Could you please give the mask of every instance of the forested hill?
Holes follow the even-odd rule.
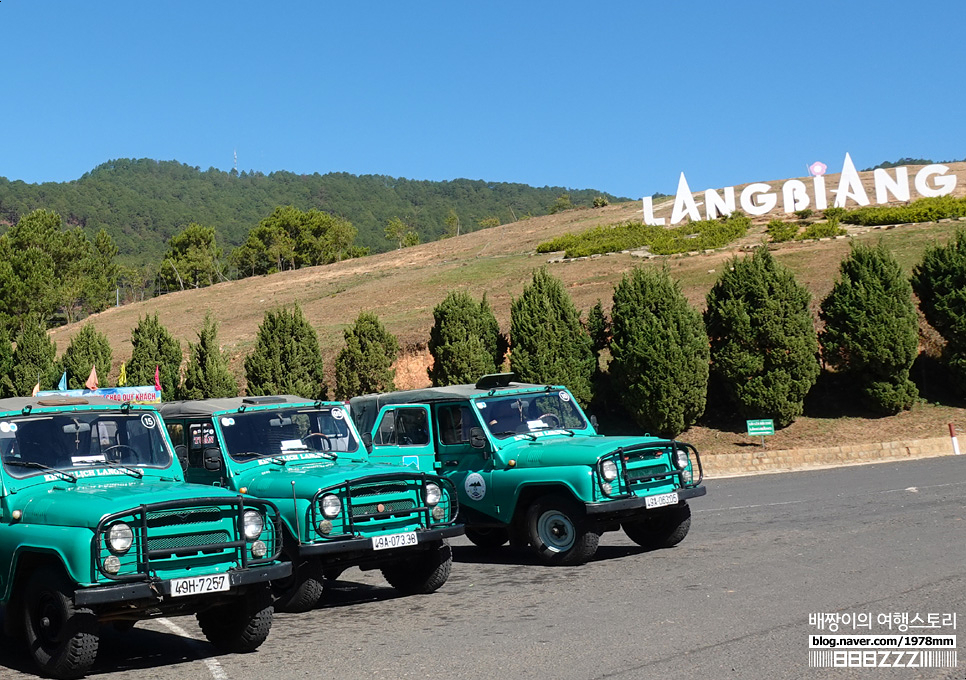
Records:
[[[174,161],[119,159],[102,164],[77,180],[61,183],[32,184],[0,178],[0,222],[15,224],[21,215],[41,207],[59,213],[69,226],[80,225],[91,236],[103,227],[116,242],[122,261],[140,265],[161,259],[170,238],[192,222],[215,228],[221,247],[235,247],[244,241],[250,229],[279,206],[291,205],[301,210],[317,209],[348,219],[359,230],[356,245],[369,247],[373,253],[392,247],[383,234],[388,220],[398,217],[416,231],[423,242],[434,240],[459,226],[461,233],[516,220],[528,215],[547,214],[564,193],[574,205],[590,205],[598,195],[610,201],[625,200],[591,189],[575,190],[559,187],[536,187],[520,184],[461,179],[440,182],[412,180],[376,175],[357,176],[346,173],[300,175],[289,172],[225,172],[212,168],[206,171]]]

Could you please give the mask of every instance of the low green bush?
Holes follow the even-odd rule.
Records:
[[[907,205],[897,206],[868,206],[848,211],[842,219],[845,223],[869,226],[918,222],[931,222],[946,218],[966,216],[966,197],[960,198],[955,198],[948,196],[920,198]],[[828,217],[828,209],[824,212]]]
[[[841,227],[838,219],[830,219],[826,222],[821,222],[813,224],[808,227],[800,234],[796,238],[796,240],[813,239],[828,237],[832,237],[847,234],[846,230]]]
[[[647,247],[652,253],[663,255],[722,247],[745,235],[751,223],[750,219],[741,212],[735,212],[729,216],[715,220],[696,221],[677,227],[671,228],[647,225],[639,221],[631,221],[597,227],[577,234],[567,234],[537,245],[537,253],[564,251],[567,257],[578,257]]]
[[[798,224],[785,222],[779,219],[773,219],[767,223],[766,228],[768,234],[773,242],[784,242],[794,239],[799,229]]]

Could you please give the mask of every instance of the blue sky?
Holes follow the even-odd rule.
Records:
[[[966,41],[964,0],[803,2],[373,2],[170,0],[154,2],[107,0],[0,0],[5,102],[0,109],[0,176],[32,182],[69,181],[109,159],[146,157],[230,170],[237,149],[239,170],[380,174],[430,180],[465,178],[601,190],[635,198],[658,191],[673,193],[682,170],[694,190],[804,175],[808,163],[822,159],[837,173],[847,150],[859,168],[906,156],[940,160],[966,157]]]

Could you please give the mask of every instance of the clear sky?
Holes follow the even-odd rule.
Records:
[[[230,171],[237,150],[237,170],[370,174],[433,180],[465,178],[601,190],[634,198],[675,189],[682,170],[694,190],[805,175],[807,163],[820,159],[837,173],[847,150],[859,168],[908,156],[942,160],[966,157],[966,4],[965,0],[798,2],[493,1],[325,2],[321,0],[0,0],[3,104],[0,108],[0,176],[32,182],[69,181],[109,159],[147,157]]]

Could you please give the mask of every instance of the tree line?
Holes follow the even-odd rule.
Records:
[[[918,297],[923,316],[946,339],[943,362],[960,396],[966,391],[966,230],[960,230],[948,244],[930,246],[908,279],[886,247],[856,244],[840,265],[838,280],[819,306],[822,330],[817,333],[809,310],[810,294],[764,245],[745,257],[734,257],[708,293],[705,312],[693,308],[666,269],[636,268],[615,286],[609,319],[600,300],[583,319],[560,281],[543,268],[535,271],[519,297],[512,300],[509,336],[502,333],[485,295],[478,301],[465,291],[452,291],[434,309],[428,346],[434,362],[427,374],[433,386],[469,383],[484,374],[508,368],[524,382],[567,385],[582,405],[622,410],[643,430],[674,438],[702,418],[711,392],[729,404],[733,417],[773,419],[777,427],[787,426],[803,413],[804,402],[823,369],[842,377],[846,391],[873,412],[890,415],[911,407],[919,397],[909,372],[918,354],[918,321],[913,292]],[[259,327],[255,347],[243,360],[248,395],[291,393],[315,400],[394,390],[394,367],[400,344],[374,314],[364,311],[344,333],[344,346],[335,360],[335,385],[326,385],[319,337],[298,306],[268,311]],[[165,399],[235,396],[240,388],[217,341],[217,325],[209,313],[195,343],[188,343],[186,363],[179,342],[160,324],[157,315],[143,317],[132,332],[132,357],[124,368],[128,384],[151,384],[158,370]],[[70,388],[81,388],[93,365],[103,377],[111,371],[111,348],[91,322],[76,335],[58,361],[55,346],[39,324],[26,324],[14,340],[0,334],[0,391],[4,396],[29,394],[36,382],[50,389],[66,371]]]

